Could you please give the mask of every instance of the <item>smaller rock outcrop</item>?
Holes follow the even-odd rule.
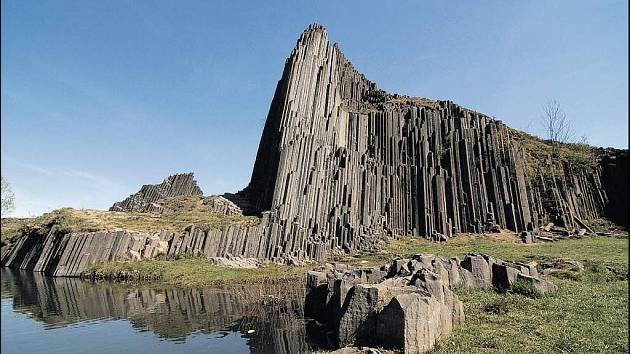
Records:
[[[193,173],[186,173],[184,174],[177,174],[166,177],[162,183],[154,185],[146,185],[142,186],[139,192],[131,195],[123,201],[117,202],[108,210],[112,211],[122,211],[145,212],[159,211],[161,207],[157,202],[158,200],[170,197],[185,196],[204,195],[193,176]]]
[[[262,262],[255,258],[247,258],[235,256],[227,255],[227,257],[210,257],[209,260],[218,266],[231,268],[250,269],[258,268],[262,266]]]
[[[49,228],[40,227],[29,230],[14,245],[2,247],[0,266],[46,273],[51,276],[74,277],[81,276],[89,266],[104,262],[118,260],[127,260],[136,261],[153,258],[160,254],[166,254],[169,248],[169,242],[165,237],[171,235],[164,232],[154,234],[123,229],[94,232],[67,232],[59,229],[56,224]]]
[[[457,257],[447,258],[429,254],[417,254],[410,258],[397,258],[379,268],[357,268],[343,264],[326,264],[307,274],[307,291],[305,301],[305,315],[323,324],[333,332],[338,346],[374,346],[402,350],[406,353],[425,353],[431,351],[438,341],[450,335],[454,325],[463,323],[465,318],[463,305],[451,288],[457,286],[468,288],[495,288],[499,290],[508,290],[518,281],[530,283],[538,292],[542,293],[557,289],[553,283],[539,277],[537,265],[503,261],[483,254],[469,254],[461,261]]]
[[[390,264],[379,268],[359,269],[340,264],[328,265],[317,271],[310,271],[307,276],[307,295],[305,305],[305,314],[325,324],[334,331],[339,346],[366,345],[376,345],[391,348],[404,349],[405,353],[421,353],[430,350],[439,339],[450,335],[454,324],[463,323],[464,319],[463,306],[461,302],[448,286],[448,277],[444,279],[418,261],[396,260]]]
[[[223,196],[212,196],[204,198],[203,203],[207,208],[208,211],[218,214],[225,215],[243,215],[243,212],[239,206],[233,202]]]

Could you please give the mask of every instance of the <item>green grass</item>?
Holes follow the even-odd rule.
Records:
[[[156,280],[165,284],[180,286],[192,286],[197,287],[229,283],[233,284],[240,283],[271,283],[281,281],[304,281],[305,275],[310,268],[304,267],[284,266],[272,264],[256,269],[243,269],[219,267],[204,259],[191,257],[172,260],[146,260],[135,262],[124,261],[104,263],[90,267],[85,272],[86,276],[101,279]]]
[[[432,242],[422,238],[403,237],[399,240],[390,240],[386,248],[381,252],[363,255],[359,257],[342,257],[338,259],[352,264],[375,265],[382,264],[396,255],[406,257],[421,253],[431,253],[449,257],[457,256],[461,258],[468,253],[485,253],[499,259],[525,262],[536,261],[542,261],[566,257],[581,261],[586,260],[593,261],[606,265],[622,267],[627,270],[628,250],[628,239],[611,237],[584,237],[580,239],[563,240],[551,243],[522,244],[516,242],[516,236],[486,234],[482,235],[472,234],[462,234],[446,242],[442,243]]]
[[[548,141],[519,130],[511,128],[507,128],[510,135],[521,146],[526,150],[527,154],[526,159],[529,178],[535,178],[539,172],[546,178],[562,174],[560,161],[565,161],[575,166],[594,168],[597,164],[597,152],[595,148],[586,144],[578,143],[562,143],[557,146],[557,156],[554,156],[554,163],[550,165],[545,164],[547,160],[553,153],[552,144]]]
[[[552,279],[560,290],[534,298],[512,293],[500,293],[490,290],[457,291],[464,304],[466,319],[466,323],[455,327],[453,335],[436,349],[434,353],[464,353],[479,352],[512,353],[577,353],[628,352],[628,280],[611,279],[597,272],[586,270],[582,281]]]
[[[2,246],[13,243],[17,238],[21,236],[22,232],[22,225],[18,219],[11,219],[6,222],[4,218],[2,221],[2,225],[0,228],[0,246]]]

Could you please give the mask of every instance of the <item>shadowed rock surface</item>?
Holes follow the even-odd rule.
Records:
[[[155,203],[159,200],[170,197],[198,195],[203,195],[202,190],[197,186],[197,182],[194,180],[193,173],[177,174],[167,177],[162,183],[154,185],[145,185],[141,187],[140,191],[130,196],[123,201],[114,203],[109,211],[124,211],[145,212],[158,211],[161,209],[160,205]]]
[[[630,211],[628,195],[630,194],[629,187],[629,170],[628,163],[629,161],[628,150],[623,150],[610,149],[604,153],[601,161],[604,187],[608,191],[609,201],[606,208],[606,216],[618,224],[628,228]]]

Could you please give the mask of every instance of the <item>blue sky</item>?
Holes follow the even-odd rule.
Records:
[[[1,129],[1,168],[16,193],[16,216],[30,216],[64,206],[102,209],[138,190],[141,184],[159,182],[169,174],[193,170],[206,195],[237,191],[248,183],[264,121],[286,57],[300,34],[312,21],[322,23],[353,64],[383,89],[404,94],[450,100],[495,117],[514,127],[540,135],[540,107],[549,97],[561,102],[578,135],[586,134],[591,144],[628,148],[628,22],[626,1],[395,1],[317,1],[50,1],[2,0]]]

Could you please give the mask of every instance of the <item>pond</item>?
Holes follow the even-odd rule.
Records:
[[[203,288],[180,288],[148,284],[105,282],[94,282],[73,278],[51,278],[38,273],[2,268],[1,349],[3,354],[16,353],[124,353],[303,353],[330,348],[316,323],[303,319],[304,285],[296,282],[267,285],[255,284],[207,287]]]

